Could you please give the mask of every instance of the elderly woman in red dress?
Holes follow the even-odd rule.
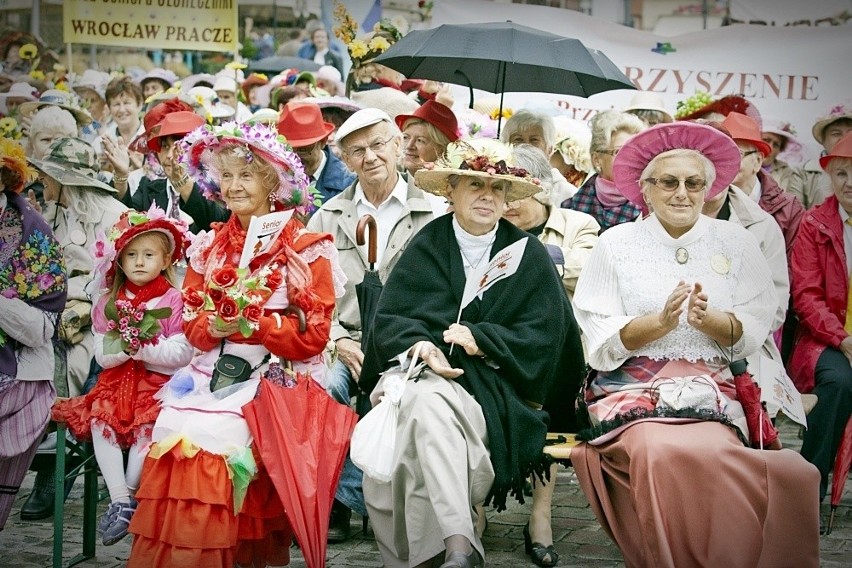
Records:
[[[827,493],[828,477],[846,425],[852,411],[852,320],[849,291],[850,273],[852,269],[852,161],[852,133],[847,133],[819,163],[830,177],[833,194],[804,217],[791,256],[792,290],[793,304],[799,317],[798,332],[788,366],[791,377],[801,392],[812,392],[818,396],[818,402],[808,416],[808,426],[800,453],[820,470],[821,477],[819,497],[821,502]]]
[[[182,140],[182,161],[210,199],[222,199],[231,212],[230,220],[198,235],[189,251],[189,267],[184,282],[184,334],[198,352],[188,367],[177,372],[159,395],[164,406],[154,428],[153,443],[136,497],[140,505],[129,530],[136,535],[129,561],[130,567],[268,565],[283,565],[289,562],[290,528],[281,503],[256,450],[241,407],[254,398],[260,381],[276,358],[291,363],[294,370],[323,383],[325,367],[322,356],[329,334],[336,293],[345,279],[337,266],[336,251],[330,235],[307,232],[294,215],[266,246],[249,246],[245,272],[240,267],[251,218],[283,211],[306,211],[310,198],[307,180],[298,158],[275,131],[267,126],[228,123],[216,127],[202,126]],[[241,358],[251,370],[248,379],[223,388],[213,379],[216,362],[223,354]],[[250,293],[258,297],[237,315],[225,289],[251,279],[261,287]],[[293,312],[303,311],[305,329]]]

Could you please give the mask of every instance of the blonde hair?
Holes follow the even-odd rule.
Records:
[[[172,244],[170,238],[161,231],[157,230],[141,232],[130,239],[116,256],[114,261],[115,267],[115,272],[113,280],[113,284],[110,290],[110,297],[114,300],[117,296],[118,292],[125,283],[127,279],[125,274],[121,266],[121,262],[125,251],[128,245],[141,236],[146,235],[153,235],[161,246],[162,244],[162,251],[168,263],[167,267],[162,272],[163,276],[168,280],[170,284],[176,288],[178,287],[173,263],[171,261],[171,252]]]
[[[402,126],[403,135],[406,128],[413,125],[423,124],[426,125],[427,132],[432,143],[437,146],[439,150],[438,155],[440,156],[444,154],[450,142],[449,138],[435,126],[431,123],[423,119],[416,117],[412,117],[405,121]]]

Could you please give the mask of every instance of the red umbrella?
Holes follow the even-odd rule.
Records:
[[[312,378],[298,375],[296,387],[286,388],[263,379],[260,384],[256,398],[243,407],[244,414],[264,464],[284,506],[294,534],[301,548],[308,568],[318,568],[325,565],[328,525],[332,501],[357,416],[351,409],[334,401]]]
[[[846,425],[836,456],[834,463],[831,496],[831,510],[826,530],[827,535],[831,533],[835,516],[836,509],[839,505],[852,462],[852,418],[851,416]]]
[[[743,407],[749,431],[750,441],[753,447],[761,449],[767,448],[772,449],[780,449],[779,434],[769,418],[761,399],[761,391],[759,387],[754,381],[752,375],[748,372],[745,359],[730,363],[730,369],[733,375],[737,399]]]

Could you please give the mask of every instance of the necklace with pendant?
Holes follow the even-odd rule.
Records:
[[[689,258],[689,254],[686,248],[678,247],[675,252],[675,257],[676,261],[680,264],[685,264]]]
[[[475,264],[470,262],[470,260],[465,253],[462,247],[459,245],[459,250],[462,255],[470,268],[471,269],[476,269],[480,264],[485,257],[489,252],[496,238],[496,232],[492,237],[482,253],[477,260]]]

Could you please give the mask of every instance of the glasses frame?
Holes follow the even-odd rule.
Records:
[[[646,178],[642,181],[649,183],[655,187],[667,193],[675,193],[682,185],[688,193],[698,193],[705,190],[707,186],[706,179],[701,179],[701,187],[692,189],[691,190],[687,184],[688,180],[693,179],[692,177],[686,178],[676,178],[678,177],[668,175],[668,179],[674,179],[678,181],[678,185],[670,189],[660,184],[664,176],[656,177],[658,178],[650,177]]]
[[[366,153],[369,148],[374,154],[378,154],[397,136],[394,134],[384,140],[377,140],[367,146],[361,146],[345,150],[344,153],[348,158],[356,160],[362,160],[366,157]]]
[[[751,155],[758,153],[759,153],[759,150],[744,151],[740,150],[739,152],[741,156],[741,160],[746,158]]]

